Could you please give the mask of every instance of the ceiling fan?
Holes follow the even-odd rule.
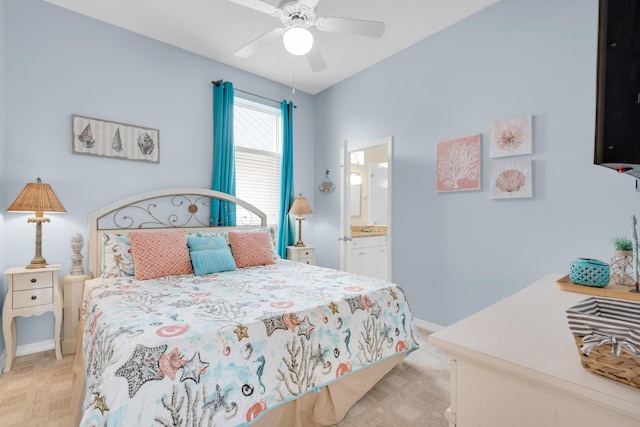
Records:
[[[377,38],[381,37],[385,29],[384,22],[334,17],[316,17],[316,6],[320,0],[282,0],[278,7],[260,0],[229,0],[232,2],[264,13],[279,18],[283,26],[272,29],[234,52],[234,55],[247,58],[268,44],[282,37],[286,50],[295,55],[306,55],[312,70],[318,72],[326,69],[326,63],[319,48],[308,28],[314,26],[320,31],[352,34]]]

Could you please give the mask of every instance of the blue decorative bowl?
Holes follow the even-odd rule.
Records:
[[[584,258],[579,258],[571,264],[569,275],[572,282],[586,286],[602,288],[608,285],[610,278],[610,269],[609,264],[599,260]]]

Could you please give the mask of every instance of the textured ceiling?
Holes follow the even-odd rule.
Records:
[[[276,40],[248,58],[236,57],[233,52],[270,30],[281,25],[280,19],[225,0],[45,0],[45,1],[186,50],[288,86],[294,84],[296,89],[315,94],[468,16],[495,3],[497,0],[320,0],[316,10],[318,16],[350,18],[385,22],[385,33],[378,39],[354,35],[320,32],[315,27],[311,30],[327,64],[326,70],[314,74],[305,57],[293,56],[286,52],[280,40]],[[279,0],[264,0],[269,4],[278,6]]]

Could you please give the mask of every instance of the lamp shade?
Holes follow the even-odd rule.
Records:
[[[286,50],[293,55],[306,55],[311,49],[314,41],[311,32],[305,28],[298,26],[292,26],[286,30],[283,36],[283,42]]]
[[[291,215],[301,216],[302,215],[312,214],[312,211],[306,198],[301,195],[296,198],[290,208],[288,213]]]
[[[42,183],[39,177],[36,183],[27,183],[25,187],[13,202],[7,209],[7,211],[20,212],[66,212],[66,210],[59,200],[49,184]]]

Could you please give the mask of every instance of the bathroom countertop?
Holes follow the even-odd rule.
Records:
[[[357,237],[355,238],[365,237],[384,236],[386,236],[387,232],[379,232],[375,231],[371,232],[363,232],[359,231],[357,232],[351,232],[351,237]]]

